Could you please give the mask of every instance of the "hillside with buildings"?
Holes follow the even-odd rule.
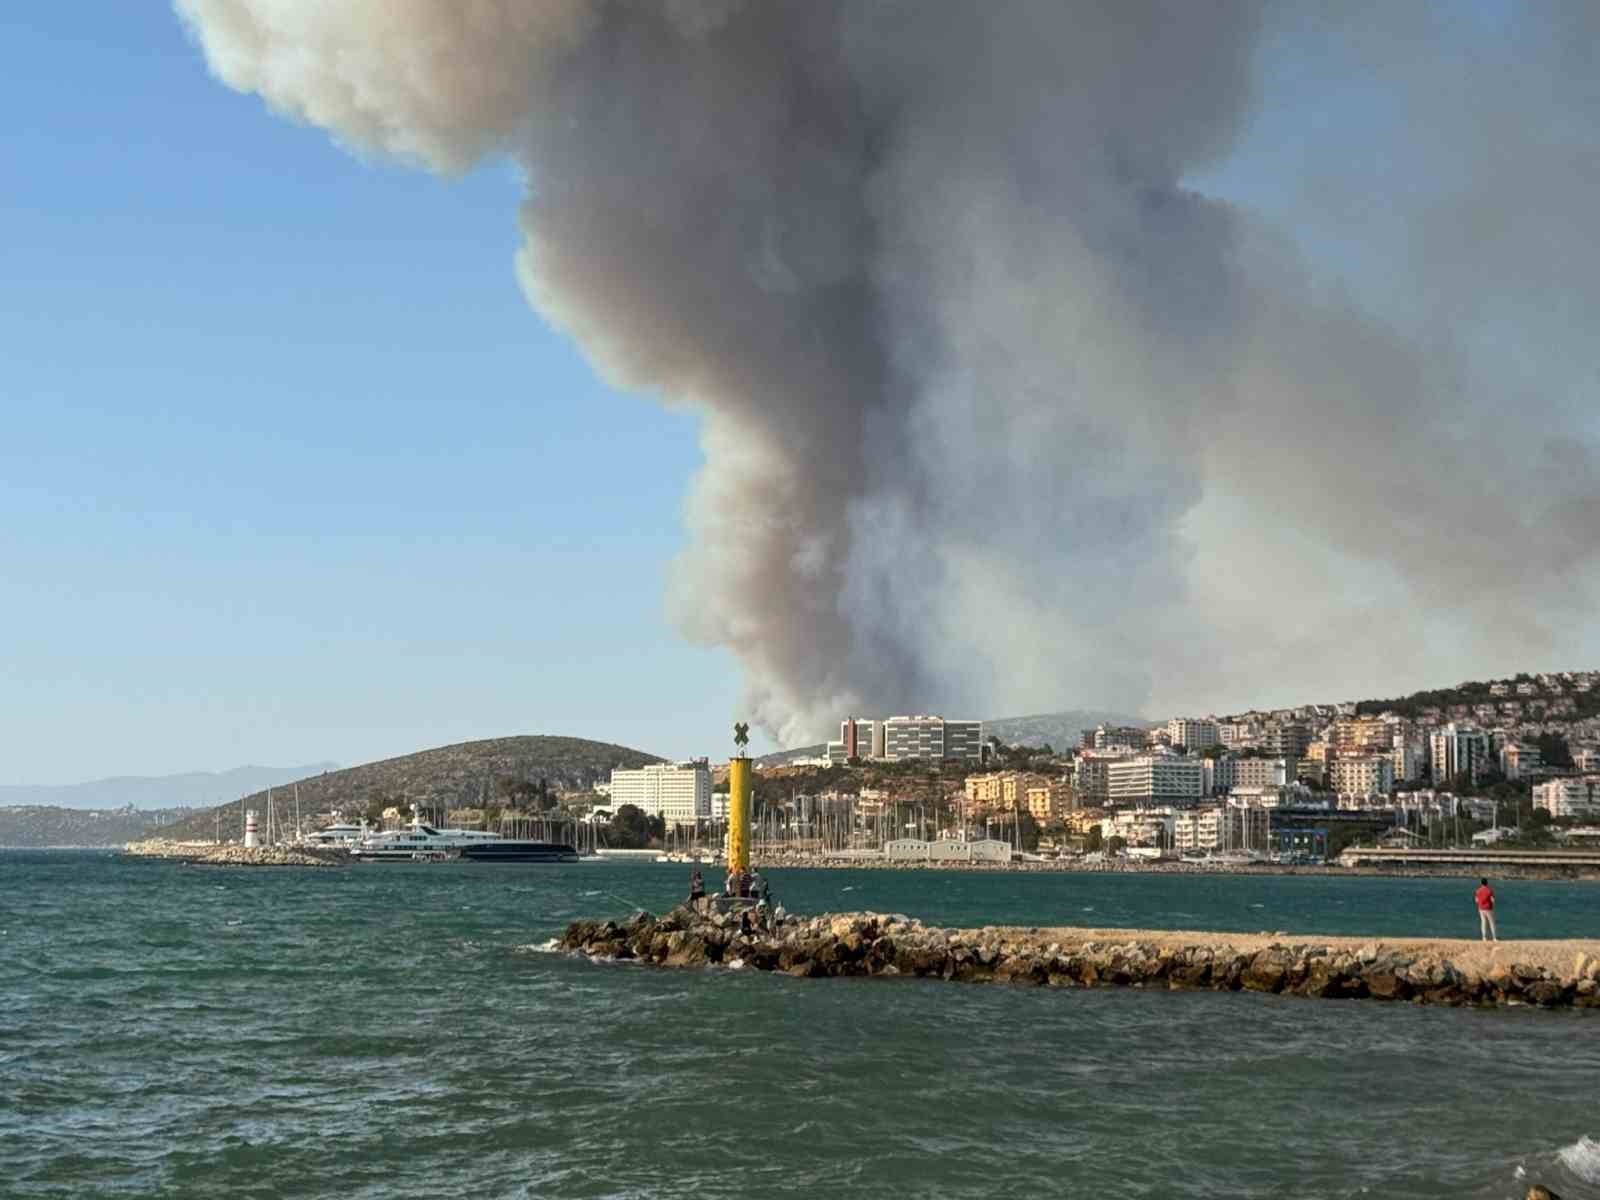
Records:
[[[93,847],[113,847],[147,836],[151,831],[186,817],[188,809],[143,810],[128,806],[116,809],[89,809],[35,805],[0,805],[0,848]]]
[[[1530,846],[1600,835],[1588,825],[1600,821],[1600,672],[1579,671],[1474,682],[1391,700],[1350,701],[1173,718],[1161,724],[1114,718],[1039,738],[1036,746],[1012,742],[1018,728],[926,716],[842,719],[839,735],[814,756],[765,764],[755,790],[758,815],[779,839],[831,828],[839,838],[886,837],[886,829],[918,839],[965,839],[997,827],[1009,830],[1023,849],[1092,851],[1103,846],[1154,856],[1264,852],[1323,860],[1354,839],[1387,840],[1396,845],[1456,845],[1468,840]]]
[[[440,812],[483,805],[528,808],[554,806],[564,792],[584,792],[609,779],[612,768],[637,768],[661,760],[656,756],[622,746],[576,738],[544,736],[521,736],[465,742],[340,770],[324,772],[271,790],[273,821],[287,830],[295,820],[296,791],[301,821],[309,828],[336,813],[378,821],[385,810]],[[264,789],[222,806],[201,810],[157,831],[159,835],[180,840],[239,837],[245,811],[255,809],[265,824],[269,794]]]

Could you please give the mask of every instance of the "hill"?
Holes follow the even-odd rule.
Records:
[[[501,801],[514,796],[585,789],[606,778],[613,767],[636,768],[662,759],[627,747],[575,738],[540,736],[519,736],[459,743],[345,769],[325,772],[296,781],[302,818],[340,811],[353,815],[389,806],[437,809],[475,805],[484,794]],[[213,837],[217,826],[217,808],[207,808],[158,831],[160,836],[178,839]],[[267,795],[264,789],[220,807],[223,837],[238,837],[244,811],[254,808],[265,818]],[[293,819],[293,788],[274,784],[273,807],[286,827]]]
[[[130,808],[99,810],[30,805],[0,806],[0,847],[14,848],[119,846],[128,841],[143,837],[158,827],[179,820],[188,815],[186,809],[138,810]]]
[[[157,810],[214,805],[269,786],[276,786],[338,767],[333,763],[320,763],[304,766],[282,767],[245,766],[221,772],[194,772],[156,777],[134,776],[116,777],[69,785],[0,785],[0,806],[25,806],[110,811],[128,808]]]
[[[1104,724],[1148,728],[1155,724],[1145,718],[1097,710],[1066,710],[1056,712],[986,721],[984,731],[986,736],[996,737],[1004,744],[1037,748],[1047,744],[1059,752],[1080,745],[1082,731]]]

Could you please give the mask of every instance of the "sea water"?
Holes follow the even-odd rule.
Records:
[[[1457,1010],[1263,996],[1100,990],[1026,990],[906,980],[806,980],[721,969],[674,971],[583,961],[544,948],[569,919],[668,907],[686,890],[687,868],[613,864],[562,866],[369,865],[342,870],[237,870],[124,860],[106,853],[0,853],[0,1196],[474,1197],[1065,1196],[1518,1197],[1537,1181],[1568,1197],[1600,1198],[1600,1014]],[[1474,935],[1471,880],[773,870],[775,897],[799,913],[871,908],[951,924],[1061,924],[1370,935]],[[1504,936],[1596,936],[1600,887],[1508,881],[1498,885]]]

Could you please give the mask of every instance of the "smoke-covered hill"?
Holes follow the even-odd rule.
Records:
[[[109,778],[71,785],[0,785],[0,806],[19,806],[110,811],[130,807],[143,810],[164,810],[211,805],[231,800],[242,794],[300,779],[338,767],[335,763],[327,762],[285,767],[244,766],[221,772],[193,772],[157,777],[129,776]]]
[[[1148,727],[1154,723],[1144,718],[1097,710],[1064,710],[1064,711],[984,721],[985,737],[997,737],[1004,744],[1038,747],[1048,744],[1057,751],[1079,745],[1083,729],[1091,729],[1100,724]],[[820,743],[760,756],[756,761],[762,767],[779,766],[795,758],[819,756],[826,752],[826,744]]]
[[[996,737],[1004,744],[1038,747],[1048,744],[1057,751],[1079,746],[1082,732],[1103,724],[1149,728],[1153,723],[1145,718],[1095,710],[1069,710],[994,720],[985,723],[984,735]]]
[[[544,785],[550,791],[582,789],[607,778],[612,767],[636,768],[662,759],[627,747],[576,738],[541,736],[519,736],[460,743],[304,778],[297,782],[302,819],[339,810],[353,815],[375,805],[434,808],[473,805],[486,793],[492,799],[518,784]],[[244,810],[256,809],[265,820],[267,795],[264,789],[221,807],[223,837],[238,836]],[[217,829],[215,807],[194,814],[158,832],[163,836],[178,838],[211,838]],[[294,817],[294,786],[275,787],[272,799],[276,815],[287,827]]]

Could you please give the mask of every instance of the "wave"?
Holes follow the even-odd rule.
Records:
[[[1587,1136],[1581,1136],[1576,1142],[1557,1150],[1557,1157],[1564,1167],[1578,1179],[1587,1184],[1600,1184],[1600,1143]]]

